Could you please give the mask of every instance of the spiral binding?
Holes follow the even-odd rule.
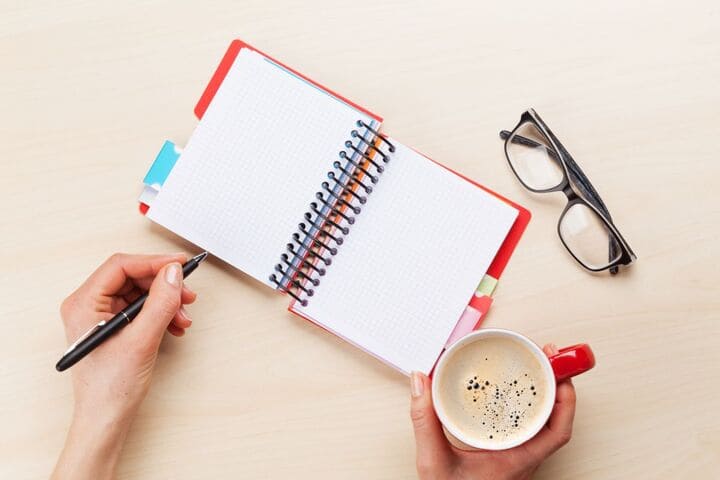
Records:
[[[339,155],[339,160],[333,161],[333,169],[327,173],[328,181],[323,181],[301,222],[286,247],[287,252],[282,254],[269,279],[279,290],[284,291],[304,306],[308,305],[308,298],[313,296],[314,290],[320,283],[320,277],[324,276],[338,250],[355,222],[355,216],[361,213],[362,207],[368,199],[390,159],[388,154],[378,146],[383,142],[391,154],[396,147],[375,129],[359,119]]]

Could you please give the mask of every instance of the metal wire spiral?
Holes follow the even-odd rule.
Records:
[[[286,249],[269,279],[280,290],[285,292],[304,306],[308,306],[308,298],[313,296],[332,260],[355,222],[355,216],[360,214],[364,205],[390,160],[390,153],[395,152],[395,146],[376,130],[362,120],[357,120],[355,129],[350,132],[350,139],[343,144],[345,148],[338,153],[339,160],[333,162],[333,169],[327,173],[328,180],[321,183],[321,189],[315,195],[315,199],[310,205]],[[380,149],[383,144],[388,152]]]

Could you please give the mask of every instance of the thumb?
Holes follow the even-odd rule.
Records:
[[[183,281],[182,267],[179,263],[173,262],[160,269],[149,289],[148,296],[140,313],[133,323],[138,327],[138,333],[142,336],[144,341],[154,340],[159,342],[165,330],[181,306],[181,297]]]
[[[417,467],[421,473],[428,474],[434,471],[441,471],[448,461],[449,445],[443,431],[442,426],[434,411],[431,390],[431,381],[426,375],[414,371],[411,376],[411,417],[415,434],[416,444]]]

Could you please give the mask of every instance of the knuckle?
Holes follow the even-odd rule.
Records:
[[[108,259],[107,262],[111,264],[118,265],[119,265],[123,264],[125,260],[126,260],[128,255],[124,253],[119,252],[115,252],[117,253],[113,253]]]
[[[574,388],[575,387],[569,386],[571,387],[567,389],[566,397],[567,401],[572,404],[576,403],[576,392]]]
[[[562,431],[558,433],[558,442],[560,446],[563,446],[569,443],[571,439],[572,435],[572,431],[570,430],[562,430]]]
[[[417,427],[421,427],[426,423],[427,415],[425,411],[421,408],[412,408],[410,412],[410,416],[413,424]]]
[[[110,262],[117,263],[123,259],[124,258],[124,254],[119,252],[115,252],[117,253],[113,253],[108,259]]]
[[[62,320],[66,323],[76,308],[77,302],[77,297],[73,294],[71,294],[62,301],[59,309]]]

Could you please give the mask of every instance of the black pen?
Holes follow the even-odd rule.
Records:
[[[97,347],[104,341],[122,328],[129,324],[140,312],[149,294],[143,294],[137,299],[109,320],[102,321],[85,333],[75,342],[70,346],[56,365],[56,370],[61,372],[72,366],[88,354]],[[184,278],[191,274],[207,256],[209,252],[204,252],[192,258],[182,266],[183,276]]]

